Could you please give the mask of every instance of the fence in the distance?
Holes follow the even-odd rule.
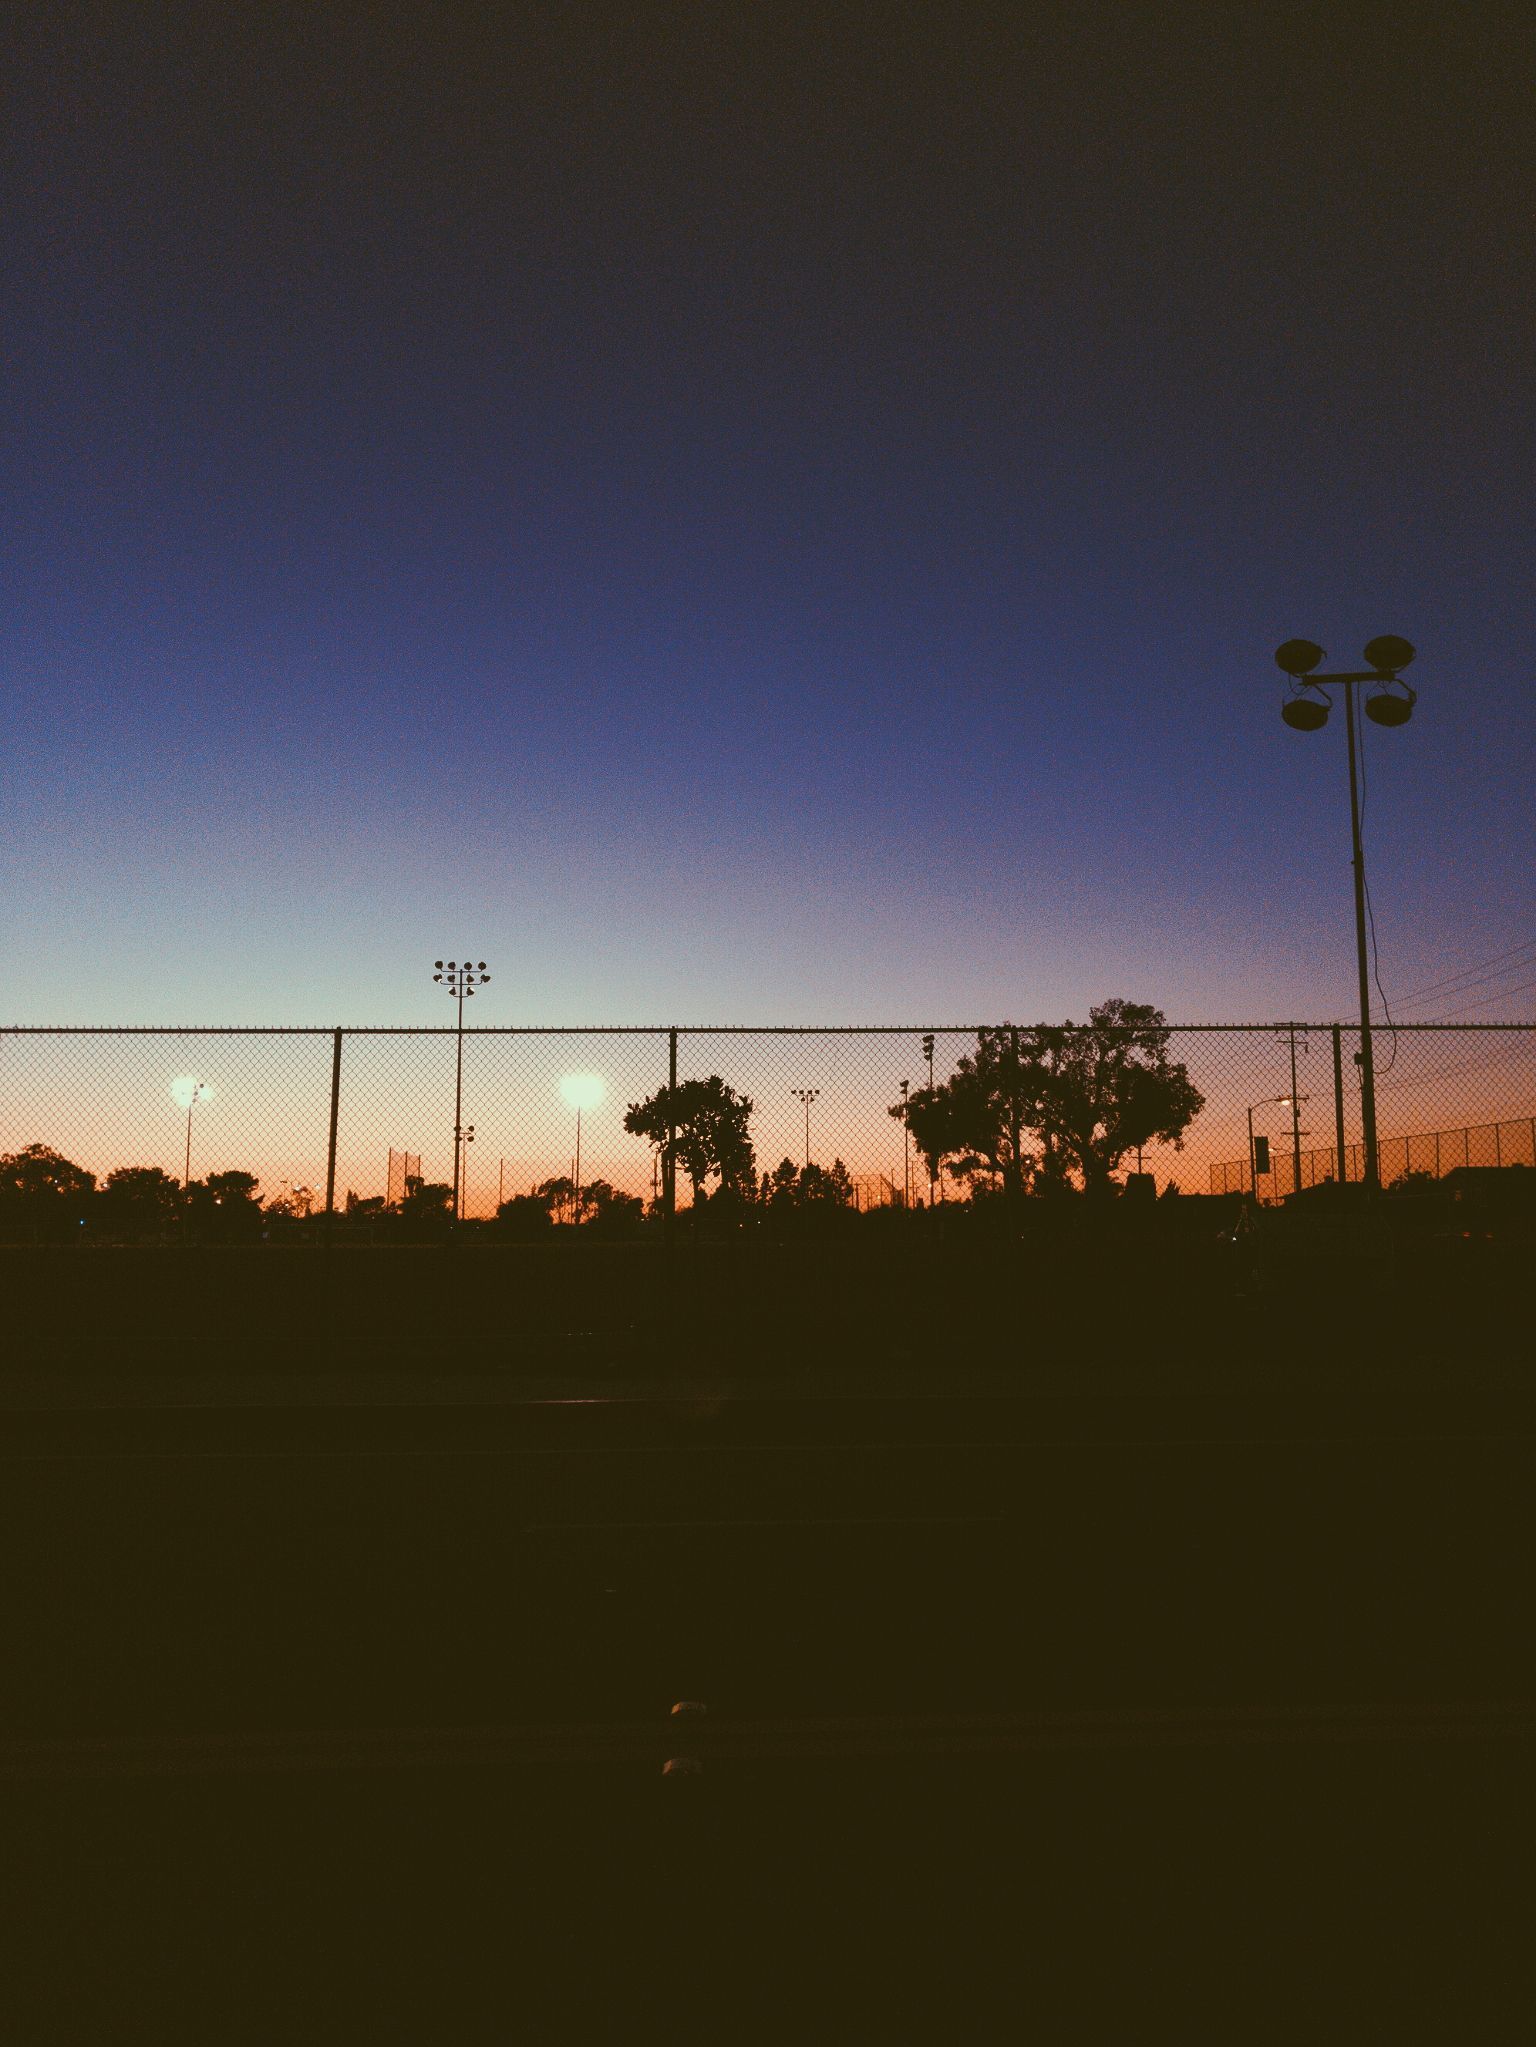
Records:
[[[890,1113],[908,1089],[944,1082],[977,1046],[977,1025],[875,1027],[479,1028],[463,1032],[462,1057],[454,1028],[13,1028],[0,1032],[0,1156],[44,1144],[99,1179],[124,1166],[156,1166],[177,1182],[235,1169],[255,1175],[263,1200],[309,1211],[399,1203],[410,1181],[452,1183],[456,1099],[461,1103],[464,1214],[491,1217],[501,1201],[562,1179],[606,1185],[650,1202],[662,1192],[657,1148],[624,1128],[625,1112],[670,1081],[718,1077],[748,1101],[755,1171],[841,1161],[859,1208],[965,1197],[953,1180],[936,1191],[902,1121]],[[1356,1028],[1346,1025],[1172,1025],[1165,1053],[1185,1066],[1203,1102],[1178,1143],[1149,1143],[1119,1163],[1152,1176],[1158,1191],[1208,1192],[1247,1186],[1249,1116],[1269,1141],[1275,1171],[1259,1186],[1262,1199],[1286,1194],[1300,1149],[1302,1184],[1363,1171]],[[1536,1025],[1415,1025],[1377,1034],[1377,1097],[1383,1180],[1470,1163],[1536,1163]],[[1287,1103],[1303,1105],[1299,1131]]]

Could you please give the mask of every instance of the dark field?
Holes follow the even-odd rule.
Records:
[[[1213,1297],[1141,1335],[1126,1298],[1040,1298],[1008,1341],[994,1301],[970,1302],[1004,1371],[983,1388],[969,1362],[913,1392],[811,1398],[804,1384],[846,1376],[844,1350],[783,1335],[790,1306],[769,1290],[763,1317],[716,1285],[714,1349],[697,1321],[665,1352],[644,1333],[571,1352],[573,1400],[528,1404],[488,1377],[484,1403],[402,1395],[402,1366],[429,1391],[465,1354],[397,1349],[388,1408],[358,1354],[345,1404],[289,1405],[271,1362],[264,1406],[203,1405],[194,1358],[145,1341],[145,1296],[118,1301],[123,1401],[160,1374],[157,1406],[107,1406],[116,1374],[97,1359],[82,1412],[13,1404],[4,1421],[0,1792],[9,1844],[5,1995],[23,2040],[751,2037],[1524,2038],[1536,1675],[1530,1625],[1536,1428],[1513,1335],[1491,1307],[1421,1287],[1414,1316],[1381,1290],[1354,1305],[1319,1284],[1310,1301]],[[278,1335],[277,1306],[322,1299],[294,1288],[230,1307],[243,1344]],[[164,1312],[217,1328],[210,1268],[187,1267]],[[335,1362],[303,1312],[285,1338],[290,1388]],[[491,1265],[445,1292],[470,1321],[494,1307]],[[680,1377],[668,1398],[612,1397],[666,1360]],[[509,1373],[562,1352],[509,1346],[480,1361]],[[765,1393],[763,1323],[778,1332],[785,1383]],[[759,1367],[751,1398],[731,1391],[741,1358]],[[375,1292],[398,1301],[405,1283],[380,1264]],[[67,1302],[76,1334],[105,1308]]]

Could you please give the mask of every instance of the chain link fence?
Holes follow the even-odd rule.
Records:
[[[0,1230],[11,1237],[32,1235],[37,1213],[26,1192],[71,1166],[78,1226],[94,1236],[145,1228],[193,1199],[262,1219],[265,1232],[329,1215],[359,1224],[417,1211],[476,1224],[541,1212],[554,1225],[632,1222],[686,1210],[720,1178],[708,1165],[697,1183],[681,1151],[672,1203],[668,1202],[666,1128],[626,1129],[626,1119],[672,1087],[718,1079],[738,1105],[749,1152],[737,1171],[737,1192],[755,1200],[817,1196],[861,1213],[977,1199],[999,1180],[988,1166],[931,1177],[902,1101],[949,1084],[985,1026],[864,1028],[310,1029],[11,1028],[0,1035]],[[1147,1195],[1250,1193],[1267,1203],[1329,1179],[1360,1180],[1364,1166],[1358,1029],[1343,1024],[1169,1026],[1160,1056],[1182,1068],[1200,1099],[1180,1137],[1129,1145],[1112,1160],[1112,1180]],[[1536,1167],[1536,1025],[1420,1025],[1375,1033],[1382,1184],[1471,1165]]]

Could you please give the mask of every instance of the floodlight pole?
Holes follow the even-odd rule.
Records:
[[[1344,683],[1348,753],[1353,861],[1353,877],[1361,1040],[1362,1123],[1365,1154],[1365,1184],[1372,1193],[1380,1190],[1373,1051],[1370,1011],[1364,859],[1359,807],[1356,724],[1358,712],[1354,691],[1360,677],[1336,678]]]
[[[484,961],[445,962],[435,961],[434,983],[442,985],[457,1001],[455,1114],[453,1135],[454,1147],[452,1213],[455,1224],[460,1220],[462,1127],[463,1006],[466,998],[473,995],[477,986],[485,984],[490,978]]]
[[[809,1130],[810,1126],[810,1103],[819,1097],[819,1090],[814,1088],[797,1088],[790,1091],[803,1103],[805,1120],[805,1139],[804,1162],[807,1169],[810,1162]]]
[[[1359,794],[1358,688],[1363,684],[1382,694],[1372,696],[1366,708],[1376,722],[1394,726],[1408,721],[1417,692],[1401,681],[1400,670],[1414,659],[1414,646],[1394,635],[1380,635],[1365,646],[1364,656],[1375,665],[1362,671],[1317,673],[1325,651],[1310,641],[1290,640],[1275,652],[1277,665],[1292,678],[1293,696],[1281,710],[1284,720],[1298,730],[1317,730],[1325,720],[1330,699],[1308,699],[1305,692],[1336,686],[1343,692],[1347,732],[1360,1029],[1361,1114],[1365,1156],[1363,1182],[1370,1193],[1380,1193],[1373,1050],[1369,993],[1368,918]]]

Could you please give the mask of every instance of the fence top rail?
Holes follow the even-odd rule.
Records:
[[[1088,1023],[1016,1023],[1007,1019],[993,1023],[881,1025],[702,1025],[464,1026],[465,1037],[633,1036],[664,1037],[675,1031],[678,1036],[852,1036],[971,1035],[1001,1028],[1086,1031],[1103,1028],[1106,1034],[1140,1036],[1135,1026],[1098,1027]],[[325,1036],[456,1036],[458,1027],[452,1023],[433,1026],[332,1025],[292,1026],[228,1025],[16,1025],[0,1027],[0,1036]],[[1359,1031],[1358,1021],[1316,1022],[1285,1020],[1276,1022],[1166,1023],[1155,1027],[1178,1035]],[[1485,1032],[1536,1032],[1536,1020],[1494,1020],[1475,1022],[1373,1024],[1377,1035],[1462,1034]]]

